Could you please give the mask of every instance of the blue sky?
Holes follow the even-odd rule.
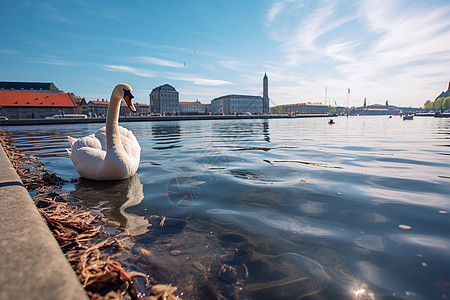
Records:
[[[262,95],[262,78],[266,70],[269,78],[269,94],[272,105],[305,102],[318,102],[344,105],[350,87],[350,105],[362,105],[366,96],[368,104],[383,103],[405,106],[421,106],[428,99],[432,100],[447,87],[450,80],[450,1],[384,0],[342,1],[298,0],[271,1],[267,0],[227,1],[174,0],[160,1],[37,1],[3,0],[0,18],[2,33],[0,48],[0,81],[24,81],[53,82],[62,90],[72,92],[89,100],[100,98],[108,99],[115,83],[126,82],[132,86],[138,103],[148,103],[150,90],[168,82],[180,92],[180,101],[200,101],[207,104],[211,99],[228,94]]]

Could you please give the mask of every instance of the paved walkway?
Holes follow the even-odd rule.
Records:
[[[59,246],[38,211],[34,203],[11,164],[0,144],[0,288],[0,299],[88,299],[72,268],[66,259]]]

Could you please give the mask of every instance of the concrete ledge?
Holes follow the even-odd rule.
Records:
[[[88,299],[88,298],[76,275],[38,211],[34,203],[11,164],[0,144],[0,274],[0,299]]]

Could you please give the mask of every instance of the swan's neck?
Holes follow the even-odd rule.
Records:
[[[121,99],[112,95],[108,109],[106,123],[106,138],[107,150],[108,150],[116,146],[121,146],[120,135],[119,136],[118,122],[120,110]]]

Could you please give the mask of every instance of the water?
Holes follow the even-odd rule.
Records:
[[[273,299],[443,299],[450,296],[450,242],[448,231],[450,224],[450,119],[416,118],[412,121],[403,121],[400,117],[373,116],[363,117],[335,118],[336,124],[330,126],[325,118],[297,119],[185,121],[181,122],[125,123],[121,124],[134,132],[142,147],[141,165],[136,176],[124,181],[104,183],[82,180],[64,187],[72,196],[97,206],[108,217],[125,225],[134,237],[134,267],[180,287],[184,298],[208,299],[222,296],[226,298]],[[68,144],[64,136],[81,137],[95,132],[100,124],[81,124],[26,127],[4,127],[13,137],[13,141],[19,149],[37,157],[60,176],[68,180],[79,177],[65,151]]]

